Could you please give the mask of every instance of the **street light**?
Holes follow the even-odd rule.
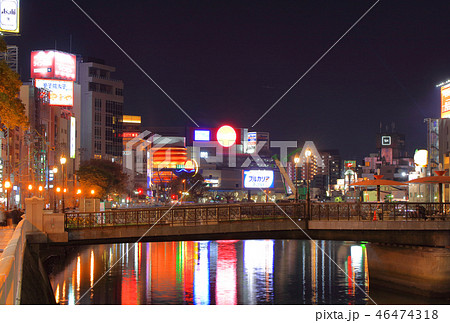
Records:
[[[54,205],[54,213],[58,212],[57,211],[57,195],[55,192],[54,196],[55,194]],[[61,190],[61,188],[60,187],[56,187],[56,189],[55,189],[58,194]]]
[[[33,186],[34,185],[30,184],[28,185],[29,197],[31,197]]]
[[[60,159],[60,161],[62,169],[62,185],[64,189],[65,183],[65,177],[64,166],[66,163],[67,160],[63,155]],[[65,201],[64,199],[65,197],[64,192],[65,194],[65,189],[63,190],[62,199],[62,211],[64,214],[65,210]]]
[[[300,158],[298,156],[294,158],[295,166],[295,190],[296,188],[295,195],[295,200],[297,203],[299,199],[298,196],[298,163],[300,162]]]
[[[310,157],[312,153],[310,149],[308,149],[305,151],[306,161],[306,173],[307,191],[307,197],[306,195],[307,203],[307,213],[309,217],[310,215],[310,181],[309,176],[310,178],[309,171],[309,165]]]
[[[6,211],[9,211],[9,188],[11,188],[11,182],[8,180],[7,179],[4,183],[4,187],[6,191]]]
[[[56,182],[56,178],[55,174],[59,173],[58,172],[58,170],[57,166],[53,166],[52,170],[53,172],[53,180],[54,184]],[[57,198],[55,191],[53,191],[54,207],[54,213],[58,212],[57,211],[56,207],[57,201],[56,202]]]

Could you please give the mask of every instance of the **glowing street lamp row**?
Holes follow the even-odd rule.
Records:
[[[7,181],[4,182],[4,188],[7,189],[11,188],[11,182],[7,180]],[[29,192],[33,190],[33,185],[31,184],[29,184],[27,188],[28,188]],[[43,191],[44,187],[41,185],[38,186],[38,191],[41,192]],[[76,194],[78,195],[82,193],[81,189],[77,189]],[[95,194],[95,190],[93,189],[92,188],[90,192],[92,196],[93,195]],[[60,187],[56,187],[56,192],[61,192],[61,188]],[[67,191],[66,187],[65,189],[64,187],[63,192],[66,193]]]

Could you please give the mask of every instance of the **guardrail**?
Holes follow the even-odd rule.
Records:
[[[419,221],[438,220],[449,221],[450,203],[310,203],[309,208],[305,202],[299,203],[284,203],[280,204],[268,203],[198,205],[167,207],[151,207],[143,209],[124,209],[99,212],[77,212],[65,214],[65,229],[79,229],[131,225],[156,225],[193,226],[238,221],[272,220],[287,219],[285,213],[295,219],[305,219],[325,221],[342,221],[346,220],[359,221]]]
[[[26,220],[21,220],[17,226],[10,241],[4,250],[0,258],[0,305],[16,305],[20,304],[22,278],[23,260],[26,241],[25,232],[28,231],[31,224]]]

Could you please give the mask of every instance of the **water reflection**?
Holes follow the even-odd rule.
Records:
[[[367,304],[367,297],[363,291],[368,291],[369,283],[367,257],[365,245],[332,241],[272,240],[225,240],[223,241],[194,241],[81,246],[68,256],[63,269],[50,276],[56,299],[60,304],[193,304],[201,305],[218,304],[222,305],[245,304]],[[97,284],[95,281],[104,276]]]

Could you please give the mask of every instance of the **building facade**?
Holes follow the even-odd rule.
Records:
[[[82,126],[81,137],[81,156],[82,160],[97,159],[104,159],[121,163],[123,151],[122,121],[123,115],[123,92],[124,86],[123,81],[111,78],[116,68],[105,64],[103,60],[87,58],[79,62],[78,66],[78,81],[81,87],[81,122]]]

